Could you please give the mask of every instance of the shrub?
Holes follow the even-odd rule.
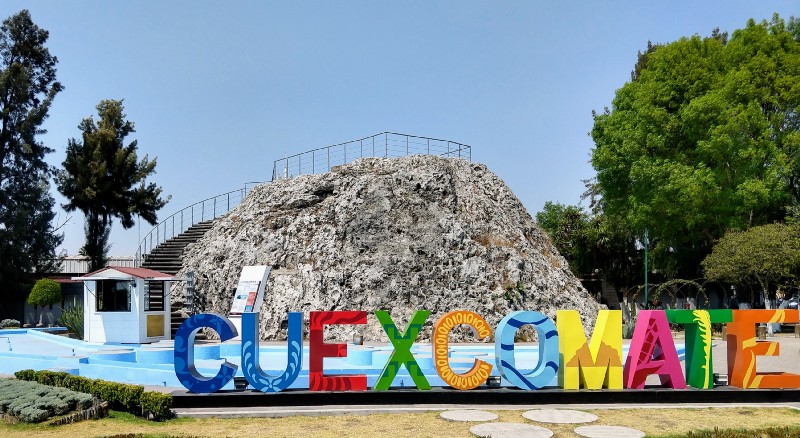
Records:
[[[0,413],[12,416],[26,422],[40,422],[54,415],[63,415],[73,410],[82,409],[93,405],[96,399],[90,395],[77,393],[64,388],[57,388],[30,381],[1,379],[0,384]]]
[[[75,306],[69,309],[63,309],[60,317],[58,321],[59,325],[66,327],[71,332],[75,334],[77,338],[82,340],[84,336],[83,321],[84,323],[84,310],[82,306]]]
[[[622,331],[623,333],[623,339],[632,339],[636,323],[635,320],[631,320],[623,323]]]
[[[17,417],[24,422],[33,423],[37,423],[45,420],[51,416],[51,413],[47,410],[34,407],[28,407],[21,409]]]
[[[40,279],[34,285],[28,297],[27,302],[29,305],[42,306],[59,303],[62,299],[61,286],[58,282],[48,279]]]
[[[141,400],[142,412],[144,415],[151,414],[153,420],[162,421],[171,418],[173,415],[171,408],[172,408],[172,395],[151,391],[142,393]]]
[[[21,326],[20,322],[18,320],[12,319],[5,319],[1,321],[0,322],[0,328],[13,328],[11,327],[17,328]]]
[[[172,397],[168,394],[164,394],[156,392],[144,392],[144,386],[91,379],[79,376],[75,376],[64,372],[22,370],[15,373],[15,377],[20,380],[34,381],[42,384],[64,388],[81,393],[90,394],[100,399],[107,401],[112,408],[135,414],[150,416],[158,422],[172,417]],[[85,403],[91,404],[92,400],[81,399]],[[4,407],[0,399],[0,413]]]

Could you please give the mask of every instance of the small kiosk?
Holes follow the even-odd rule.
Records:
[[[183,280],[163,273],[145,268],[107,267],[74,279],[84,281],[84,340],[89,342],[108,343],[149,343],[170,339],[171,331],[171,312],[168,288],[170,282]]]

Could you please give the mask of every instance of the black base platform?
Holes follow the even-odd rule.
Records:
[[[558,389],[547,389],[532,391],[508,388],[488,389],[478,389],[463,391],[447,388],[435,388],[425,391],[414,389],[394,389],[386,391],[338,392],[322,392],[303,390],[287,390],[276,393],[264,393],[256,391],[222,391],[211,394],[194,394],[184,391],[173,391],[173,408],[255,407],[262,406],[301,406],[346,405],[475,404],[535,405],[540,404],[640,404],[663,403],[677,404],[688,403],[800,403],[800,389],[741,389],[733,387],[720,387],[708,390],[689,389],[681,390],[658,388],[635,390],[589,390],[569,391]]]

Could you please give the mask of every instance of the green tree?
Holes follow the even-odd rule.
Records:
[[[28,305],[45,307],[43,306],[56,304],[62,301],[62,296],[61,285],[56,281],[49,279],[41,279],[36,282],[31,290],[27,300]],[[40,316],[40,320],[39,324],[41,324],[41,313]]]
[[[536,213],[536,221],[550,237],[554,245],[567,260],[573,273],[580,278],[596,273],[598,278],[612,285],[618,293],[642,282],[643,267],[641,250],[637,246],[636,236],[628,231],[626,227],[606,216],[599,210],[594,213],[588,213],[579,206],[569,206],[548,201],[541,212]]]
[[[749,21],[744,29],[736,30],[730,38],[717,30],[708,38],[695,36],[664,45],[651,45],[640,57],[631,80],[616,92],[612,108],[594,116],[592,161],[603,202],[603,213],[639,235],[648,228],[655,268],[671,277],[698,278],[700,261],[710,252],[714,242],[730,229],[741,229],[782,219],[788,206],[797,204],[800,197],[800,44],[797,37],[798,20],[791,18],[788,25],[776,15],[770,23]]]
[[[564,205],[547,201],[542,210],[536,214],[536,221],[549,236],[554,245],[559,252],[568,262],[572,273],[579,277],[591,271],[591,252],[587,238],[589,222],[588,214],[579,206]]]
[[[108,238],[113,218],[119,218],[123,227],[127,229],[134,225],[134,214],[155,226],[158,212],[168,201],[160,197],[162,189],[154,183],[146,183],[147,177],[155,173],[156,159],[150,160],[146,156],[140,161],[137,157],[137,141],[133,140],[126,145],[125,138],[134,131],[134,124],[126,119],[122,102],[117,100],[103,100],[97,106],[99,121],[95,122],[91,117],[84,119],[79,125],[82,135],[82,140],[70,139],[67,148],[67,155],[63,165],[64,169],[58,172],[56,179],[59,191],[70,201],[63,206],[67,211],[81,210],[85,217],[86,244],[82,250],[90,258],[90,269],[94,270],[105,266],[109,247]]]
[[[740,284],[756,283],[763,291],[770,292],[770,286],[794,278],[800,269],[800,226],[776,223],[753,227],[746,231],[732,231],[724,235],[714,247],[711,253],[701,262],[708,280]]]
[[[23,296],[28,291],[32,273],[50,269],[56,248],[63,238],[55,232],[52,225],[54,200],[50,194],[48,181],[52,171],[43,158],[52,150],[37,140],[37,136],[46,132],[41,126],[47,115],[53,99],[62,87],[56,80],[56,59],[45,46],[49,33],[34,24],[28,11],[24,10],[2,21],[0,28],[0,135],[0,289],[7,300],[11,294]]]

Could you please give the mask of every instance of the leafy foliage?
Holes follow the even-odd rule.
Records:
[[[93,396],[77,392],[64,388],[54,388],[35,382],[4,379],[0,379],[0,413],[14,416],[25,422],[41,422],[54,415],[63,415],[73,410],[80,409],[85,409],[91,406],[95,400]]]
[[[138,161],[136,139],[125,145],[126,137],[134,132],[134,124],[126,119],[122,102],[117,100],[103,100],[97,106],[99,121],[95,122],[91,117],[85,119],[78,125],[83,134],[81,140],[70,139],[67,148],[67,155],[63,164],[64,170],[57,173],[58,190],[70,201],[63,206],[67,211],[81,210],[86,218],[86,243],[83,250],[90,259],[90,269],[94,270],[105,266],[109,247],[108,238],[113,218],[119,218],[123,227],[127,229],[134,225],[134,215],[138,215],[152,225],[156,224],[158,212],[168,201],[161,198],[161,188],[154,183],[145,184],[147,177],[155,173],[156,160],[149,160],[147,156]]]
[[[57,282],[49,279],[40,279],[35,283],[27,300],[28,305],[43,306],[59,303],[62,299],[61,285]]]
[[[62,309],[62,312],[58,322],[60,325],[65,327],[79,339],[83,340],[84,334],[84,329],[83,325],[84,321],[84,308],[81,306],[75,306],[68,309]]]
[[[574,274],[580,277],[598,271],[601,278],[619,289],[627,289],[630,285],[638,284],[643,268],[641,251],[636,245],[636,237],[617,221],[600,213],[588,213],[578,206],[568,206],[547,201],[542,212],[536,214],[536,221],[547,233],[560,253],[567,259]]]
[[[70,389],[74,391],[90,394],[108,402],[114,408],[136,414],[143,414],[156,421],[162,421],[172,417],[172,397],[168,394],[144,391],[144,386],[119,383],[92,379],[63,372],[22,370],[14,374],[18,380],[34,381],[46,385]]]
[[[765,292],[769,290],[769,284],[793,277],[800,268],[800,225],[770,224],[751,228],[746,231],[733,231],[726,234],[714,247],[712,252],[702,262],[708,280],[742,284],[757,282]]]
[[[36,136],[47,132],[40,127],[47,116],[51,103],[62,87],[56,80],[56,59],[45,46],[49,33],[34,24],[28,11],[24,10],[4,20],[0,29],[0,288],[6,293],[13,291],[24,293],[32,272],[47,270],[62,238],[54,232],[52,225],[54,200],[50,195],[48,179],[52,170],[43,157],[52,150],[37,140]]]
[[[0,323],[0,329],[11,328],[17,328],[21,326],[20,321],[13,319],[3,319]]]
[[[694,36],[663,45],[650,45],[635,67],[632,81],[617,90],[612,109],[595,115],[592,136],[596,145],[592,155],[604,213],[639,233],[647,227],[654,247],[654,267],[672,277],[697,278],[700,261],[710,252],[714,242],[729,229],[740,229],[783,219],[788,205],[796,205],[800,199],[800,71],[800,42],[797,37],[798,20],[791,18],[788,25],[776,14],[770,23],[749,21],[744,29],[736,30],[729,39],[717,30],[709,37]]]

